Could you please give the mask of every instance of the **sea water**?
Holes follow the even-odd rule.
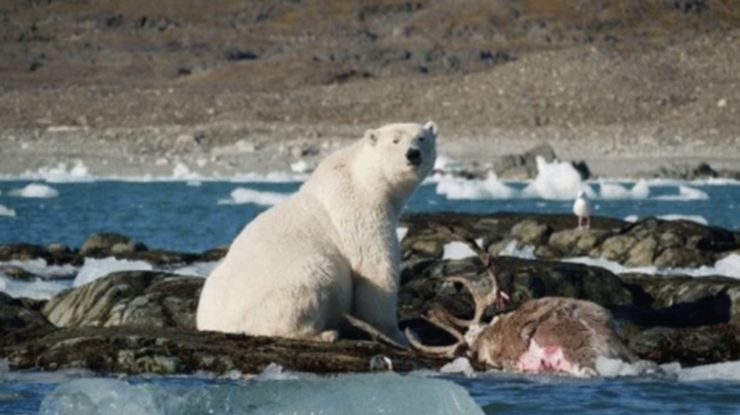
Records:
[[[347,375],[325,378],[304,374],[253,380],[219,378],[206,374],[172,377],[108,377],[83,371],[51,373],[10,372],[0,360],[0,414],[33,413],[294,413],[298,414],[321,413],[563,413],[567,411],[582,413],[740,413],[740,363],[677,370],[669,377],[636,376],[577,379],[562,377],[513,375],[494,372],[470,376],[429,372],[406,375]],[[22,242],[40,244],[59,242],[78,247],[91,232],[116,232],[129,235],[153,248],[197,252],[229,243],[247,222],[300,187],[300,181],[233,181],[229,180],[149,181],[93,180],[86,176],[84,181],[65,182],[32,180],[0,180],[0,243]],[[690,220],[735,230],[740,230],[740,185],[732,182],[613,181],[609,182],[575,182],[566,187],[541,179],[530,182],[501,182],[495,176],[471,182],[440,176],[426,182],[411,199],[406,210],[414,212],[447,211],[479,213],[502,212],[570,213],[573,193],[585,189],[592,198],[595,214],[630,220],[647,216]],[[20,283],[0,276],[0,289],[16,296],[46,298],[67,287],[94,279],[113,269],[148,268],[149,264],[87,259],[82,267],[50,266],[38,260],[19,264],[33,272],[50,278],[48,282]],[[171,271],[206,277],[215,263],[202,263]],[[731,277],[740,265],[732,260],[723,265]],[[717,270],[687,270],[698,276]],[[598,263],[620,272],[618,265]]]

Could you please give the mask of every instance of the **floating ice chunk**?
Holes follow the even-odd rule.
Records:
[[[408,228],[406,227],[397,227],[396,231],[397,237],[399,241],[402,241],[408,232]]]
[[[712,266],[704,266],[696,268],[673,268],[659,269],[653,266],[645,267],[627,267],[616,262],[602,258],[578,257],[562,259],[563,261],[601,267],[606,269],[616,274],[629,273],[659,274],[666,275],[674,275],[679,274],[697,277],[710,276],[723,276],[740,279],[740,254],[731,254],[718,261]]]
[[[519,247],[517,241],[512,240],[497,254],[500,255],[511,256],[526,259],[535,259],[535,246],[527,245]]]
[[[302,159],[290,164],[290,167],[293,172],[301,174],[310,172],[314,168],[309,163]]]
[[[498,179],[495,174],[491,173],[483,180],[469,180],[462,178],[458,178],[447,176],[441,176],[437,184],[436,191],[438,194],[443,195],[448,199],[453,200],[475,200],[498,199],[507,199],[515,196],[515,190],[509,187]]]
[[[598,356],[595,363],[595,369],[599,376],[606,377],[644,376],[659,373],[661,368],[653,362],[641,360],[633,363],[626,362],[622,360]]]
[[[443,255],[442,259],[453,260],[463,259],[469,257],[473,256],[477,256],[476,252],[475,252],[465,243],[457,241],[453,241],[448,243],[444,245],[443,250]]]
[[[629,215],[624,218],[625,221],[627,222],[631,222],[633,223],[638,221],[640,216],[632,214],[634,215]]]
[[[440,369],[440,373],[449,374],[462,374],[467,377],[475,377],[475,372],[471,365],[469,360],[465,357],[457,357],[457,358],[441,367]]]
[[[680,185],[678,189],[680,194],[676,195],[662,195],[654,197],[655,200],[672,201],[684,201],[705,200],[709,200],[709,195],[705,192],[701,190],[684,185]]]
[[[678,379],[681,381],[695,381],[718,380],[740,381],[740,361],[734,361],[730,362],[726,362],[681,369],[678,373]]]
[[[263,191],[239,187],[233,190],[230,195],[230,198],[226,199],[222,199],[218,201],[218,204],[245,204],[250,203],[265,206],[271,206],[279,203],[288,198],[291,194]]]
[[[288,380],[297,380],[301,379],[303,375],[296,372],[286,371],[281,365],[271,362],[270,362],[254,380],[261,381]]]
[[[612,183],[601,183],[599,196],[603,199],[648,199],[650,192],[649,184],[644,180],[639,180],[630,190],[620,184]]]
[[[188,166],[181,162],[178,162],[173,169],[172,178],[178,180],[197,180],[202,178],[201,175],[190,170]]]
[[[142,261],[119,260],[113,257],[100,259],[92,258],[86,258],[84,263],[74,280],[73,286],[76,287],[86,284],[114,272],[123,271],[148,271],[153,270],[152,264]]]
[[[208,277],[212,272],[222,261],[209,261],[207,262],[196,262],[186,266],[171,271],[175,274],[186,276]]]
[[[46,397],[41,405],[40,414],[79,415],[112,413],[145,415],[169,413],[182,415],[212,413],[295,414],[430,414],[484,414],[463,387],[442,379],[424,378],[385,373],[381,374],[354,374],[323,378],[312,378],[292,380],[252,381],[236,384],[224,384],[204,386],[163,385],[159,383],[150,382],[134,385],[122,380],[104,379],[80,379],[62,384]]]
[[[43,258],[36,258],[38,259],[26,260],[15,260],[4,262],[0,262],[0,266],[13,266],[18,267],[32,274],[37,275],[43,278],[49,279],[72,278],[77,273],[78,268],[70,264],[60,265],[49,265]]]
[[[29,198],[53,198],[58,196],[59,192],[53,188],[47,185],[35,183],[31,183],[20,189],[11,190],[10,195],[15,196]]]
[[[576,198],[582,190],[590,197],[594,197],[594,193],[590,186],[583,181],[579,172],[568,162],[557,162],[549,163],[542,157],[537,156],[536,160],[538,171],[536,178],[525,188],[523,192],[526,196],[533,197],[537,197],[549,200],[571,200]]]
[[[17,216],[16,215],[16,211],[1,204],[0,205],[0,216],[13,217]]]
[[[660,219],[672,221],[677,220],[686,220],[698,223],[704,225],[708,225],[707,219],[700,215],[695,215],[673,214],[668,214],[664,215],[659,215],[658,218]]]
[[[67,182],[72,182],[91,181],[94,179],[90,175],[87,166],[80,160],[76,160],[73,166],[67,171],[67,163],[60,163],[55,167],[43,167],[39,169],[36,176],[41,178],[48,182],[54,183]]]

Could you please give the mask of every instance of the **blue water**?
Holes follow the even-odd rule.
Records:
[[[102,231],[122,233],[133,237],[151,247],[196,252],[230,242],[246,223],[267,207],[250,204],[218,204],[219,200],[228,198],[231,191],[240,186],[263,191],[289,193],[297,190],[301,183],[257,183],[205,182],[198,186],[189,186],[183,182],[154,182],[146,183],[111,181],[48,184],[59,192],[58,197],[37,199],[12,196],[12,190],[24,187],[29,181],[0,181],[0,205],[15,211],[15,217],[0,216],[0,243],[25,242],[39,244],[59,242],[78,247],[89,234]],[[740,382],[713,380],[686,382],[648,378],[579,380],[538,376],[493,375],[474,378],[453,377],[449,379],[463,386],[488,414],[548,413],[613,414],[641,412],[663,414],[688,413],[740,413]],[[740,185],[687,184],[705,193],[709,198],[697,200],[660,200],[660,195],[678,195],[678,184],[651,184],[651,197],[641,200],[593,200],[596,214],[620,218],[632,215],[641,216],[673,214],[702,216],[709,224],[736,230],[740,230]],[[529,198],[467,201],[449,200],[436,193],[434,183],[421,187],[409,202],[408,211],[450,211],[484,213],[497,211],[567,213],[571,210],[571,201],[552,201]],[[37,373],[25,375],[3,373],[0,368],[0,414],[36,413],[44,397],[68,379],[61,375],[48,378]],[[191,377],[155,378],[127,378],[129,382],[202,389],[206,392],[217,385],[232,384],[234,393],[249,392],[250,383]],[[525,184],[515,184],[510,187],[521,189]],[[598,193],[599,184],[591,184]]]
[[[262,191],[290,193],[298,189],[301,183],[252,183],[204,182],[199,186],[189,186],[183,182],[154,182],[146,183],[111,181],[101,181],[81,183],[55,183],[50,185],[60,193],[57,197],[36,199],[11,196],[11,191],[27,185],[29,181],[0,181],[0,204],[16,211],[16,217],[0,216],[0,243],[23,242],[41,244],[59,242],[78,247],[90,233],[106,231],[126,234],[154,248],[196,252],[229,243],[247,223],[266,208],[251,204],[218,204],[219,200],[228,198],[231,191],[239,186]],[[678,194],[677,184],[652,185],[650,198],[643,200],[593,200],[595,214],[620,218],[631,215],[644,216],[674,214],[703,216],[709,224],[736,230],[740,228],[740,185],[711,185],[689,184],[709,195],[707,200],[660,200],[655,197]],[[434,183],[421,187],[408,203],[407,210],[412,212],[435,211],[452,211],[478,213],[502,211],[552,213],[571,213],[572,202],[534,199],[450,200],[436,193]],[[521,188],[525,185],[514,183],[512,187]],[[598,190],[598,184],[592,184],[593,189]]]
[[[689,382],[649,378],[573,379],[561,377],[485,374],[473,378],[459,376],[443,378],[463,386],[486,414],[561,414],[566,413],[591,414],[630,414],[640,412],[654,414],[740,414],[740,382],[734,381],[709,380]],[[159,401],[172,401],[170,405],[177,403],[178,398],[196,393],[199,406],[217,407],[224,400],[231,401],[232,413],[249,413],[258,407],[257,402],[264,400],[265,385],[251,382],[208,378],[193,376],[189,377],[129,377],[122,380],[131,385],[144,385],[160,395]],[[78,377],[52,376],[52,380],[44,379],[48,375],[34,374],[4,380],[0,373],[0,414],[37,414],[44,398],[60,385]],[[137,399],[125,390],[118,399]],[[327,398],[326,413],[334,413],[332,402]],[[367,403],[367,413],[374,413],[372,403]],[[243,405],[239,401],[254,402],[256,405]],[[278,392],[271,392],[272,399],[279,398]],[[425,396],[415,396],[408,399],[425,399]],[[193,400],[189,399],[188,405],[196,406]],[[275,386],[278,390],[282,387],[278,382]],[[349,391],[346,399],[353,399]],[[398,406],[407,405],[399,401]],[[314,396],[313,401],[322,399]]]

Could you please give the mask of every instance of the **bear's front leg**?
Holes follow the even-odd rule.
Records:
[[[353,279],[354,292],[353,311],[354,316],[372,325],[390,338],[402,345],[407,345],[408,341],[398,327],[397,317],[398,271],[394,266],[381,265],[372,270],[365,270],[356,274]]]

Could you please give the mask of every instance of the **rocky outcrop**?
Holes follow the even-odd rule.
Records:
[[[492,263],[503,289],[512,296],[504,310],[489,309],[485,318],[516,309],[527,300],[555,296],[588,300],[609,309],[618,323],[619,334],[639,357],[662,362],[677,360],[686,365],[739,359],[740,281],[732,278],[631,273],[617,275],[601,267],[557,261],[568,256],[604,256],[628,265],[675,266],[688,263],[705,264],[739,249],[736,233],[688,222],[646,219],[634,224],[607,218],[593,218],[591,230],[574,230],[575,219],[568,215],[534,215],[501,213],[492,215],[422,214],[404,217],[401,224],[409,229],[403,241],[403,258],[399,304],[400,325],[412,328],[427,344],[443,344],[452,340],[419,317],[434,307],[443,307],[458,317],[469,318],[474,311],[470,294],[445,278],[456,274],[471,281],[474,290],[483,295],[491,289],[485,268],[477,256],[454,260],[441,258],[445,245],[461,236],[478,241],[490,253],[498,253],[505,245],[532,246],[533,257],[495,256]],[[175,373],[203,370],[218,372],[234,369],[249,373],[257,372],[272,360],[289,369],[321,372],[369,370],[369,361],[378,355],[390,357],[396,370],[439,366],[442,362],[362,341],[343,341],[333,344],[195,332],[194,318],[203,279],[150,271],[118,272],[61,293],[46,302],[0,296],[0,357],[8,358],[12,368],[49,368],[82,367],[105,371]],[[149,257],[148,261],[169,264],[184,260],[217,260],[229,249],[222,247],[200,254],[169,253],[162,257]],[[0,246],[0,253],[25,259],[54,258],[51,249],[26,245]],[[34,278],[8,265],[3,272],[21,278]],[[117,253],[119,257],[139,258],[157,251]],[[74,250],[56,249],[64,255],[78,255]]]
[[[184,329],[194,329],[197,301],[203,282],[202,278],[190,277],[143,271],[118,272],[71,290],[59,294],[46,303],[42,311],[49,321],[58,327],[119,326],[173,327]]]
[[[46,335],[10,342],[0,337],[0,352],[12,370],[27,369],[56,370],[68,368],[84,368],[106,373],[147,373],[170,374],[203,371],[218,373],[234,370],[247,374],[259,373],[269,364],[275,362],[290,370],[318,373],[363,372],[374,370],[374,361],[389,359],[393,370],[404,372],[416,369],[438,367],[445,363],[419,356],[411,352],[397,350],[375,342],[359,341],[340,341],[332,343],[234,335],[211,332],[199,332],[169,328],[121,327],[86,327],[57,330]]]
[[[480,239],[487,250],[493,254],[498,254],[509,242],[514,241],[520,246],[531,246],[536,257],[544,259],[556,259],[585,256],[608,259],[630,267],[653,266],[661,268],[695,267],[712,264],[726,253],[740,248],[740,244],[733,232],[688,221],[669,221],[652,218],[646,218],[634,223],[608,218],[593,217],[591,230],[575,229],[576,219],[573,215],[524,215],[509,213],[497,213],[489,215],[442,214],[422,214],[402,219],[402,224],[410,228],[402,243],[405,258],[420,257],[439,258],[445,244],[453,241],[448,232],[440,232],[439,227],[464,229],[469,236]]]

